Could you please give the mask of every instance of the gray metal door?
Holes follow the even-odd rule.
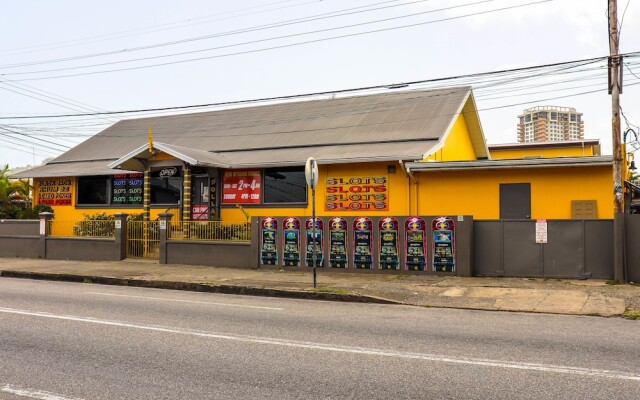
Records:
[[[530,219],[531,213],[531,191],[529,183],[517,183],[515,184],[500,184],[500,219]]]

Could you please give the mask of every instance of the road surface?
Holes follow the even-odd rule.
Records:
[[[608,318],[477,311],[268,298],[0,278],[0,399],[288,399],[638,399],[640,395],[640,321]]]

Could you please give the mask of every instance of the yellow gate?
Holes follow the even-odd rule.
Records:
[[[159,221],[153,221],[147,222],[141,221],[129,221],[127,224],[127,258],[159,259]]]

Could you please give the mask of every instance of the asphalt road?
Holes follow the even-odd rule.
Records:
[[[0,399],[35,398],[49,400],[84,399],[330,399],[640,399],[640,321],[586,317],[475,311],[280,299],[0,278]]]

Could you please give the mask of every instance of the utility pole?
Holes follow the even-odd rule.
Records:
[[[613,163],[614,209],[614,280],[623,282],[627,280],[624,273],[624,243],[625,239],[624,228],[624,206],[622,174],[622,166],[623,158],[620,141],[621,133],[620,108],[621,76],[620,72],[621,62],[619,54],[619,35],[617,13],[617,0],[608,0],[608,27],[610,54],[608,61],[609,81],[609,90],[612,100],[612,141]]]

